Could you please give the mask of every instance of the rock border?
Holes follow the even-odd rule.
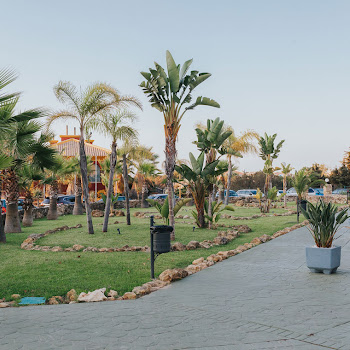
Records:
[[[71,247],[63,248],[59,246],[43,246],[34,244],[36,241],[41,238],[60,231],[76,228],[82,228],[82,224],[72,227],[65,226],[57,228],[53,230],[49,230],[42,234],[31,234],[21,245],[21,249],[28,250],[60,252],[95,252],[99,253],[118,252],[150,252],[150,246],[130,246],[126,245],[120,248],[117,247],[113,248],[107,248],[87,247],[77,244],[76,244]],[[179,242],[175,242],[171,247],[171,251],[180,251],[200,249],[201,248],[208,249],[214,246],[221,245],[225,245],[237,237],[239,237],[241,233],[247,233],[252,231],[247,225],[237,225],[232,227],[236,230],[219,231],[217,236],[212,240],[205,240],[201,242],[197,241],[191,241],[185,245]]]

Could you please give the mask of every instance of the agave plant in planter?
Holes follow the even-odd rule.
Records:
[[[308,202],[306,210],[301,208],[302,213],[308,221],[307,227],[309,230],[315,242],[316,246],[314,247],[306,247],[306,260],[308,268],[313,272],[322,272],[326,274],[334,273],[340,265],[341,251],[341,246],[334,246],[333,243],[337,232],[341,226],[349,217],[346,208],[338,212],[337,207],[331,203],[326,203],[321,199],[317,204],[313,205],[312,203]]]

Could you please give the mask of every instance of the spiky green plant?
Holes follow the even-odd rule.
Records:
[[[333,241],[337,232],[342,224],[350,217],[347,212],[348,212],[348,208],[343,209],[338,213],[337,206],[331,203],[326,203],[322,200],[314,205],[312,203],[308,202],[306,210],[301,208],[302,213],[308,221],[307,227],[311,234],[314,240],[317,247],[328,248],[332,247]]]
[[[147,202],[157,209],[166,224],[169,225],[169,199],[168,201],[169,196],[168,195],[163,204],[163,205],[156,201],[157,200],[150,199],[146,199]],[[174,207],[174,215],[176,216],[180,209],[187,203],[192,200],[189,198],[178,200]]]

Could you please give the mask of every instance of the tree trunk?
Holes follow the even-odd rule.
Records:
[[[19,190],[17,177],[13,169],[11,168],[5,170],[5,179],[4,179],[6,198],[7,206],[6,210],[5,229],[5,233],[16,233],[21,231],[20,221],[18,211],[18,206]]]
[[[83,188],[85,203],[86,215],[87,219],[88,231],[89,234],[94,234],[94,231],[92,221],[91,210],[89,198],[89,186],[88,179],[87,164],[87,160],[85,150],[85,143],[83,133],[84,133],[84,129],[81,125],[80,130],[79,148],[80,158],[80,163],[81,175],[83,184]]]
[[[286,190],[286,178],[284,175],[283,180],[283,185],[284,201],[284,208],[288,207],[287,206]]]
[[[108,228],[108,224],[111,205],[112,203],[111,199],[113,191],[113,182],[114,174],[116,163],[116,143],[117,142],[113,141],[111,146],[112,150],[110,157],[110,168],[108,185],[107,194],[106,205],[105,210],[103,227],[102,231],[107,233]]]
[[[199,182],[196,182],[191,190],[191,191],[194,201],[197,213],[197,224],[199,228],[204,228],[206,227],[205,218],[204,201],[205,203],[205,189],[203,183],[200,182],[202,180],[198,180]]]
[[[58,216],[57,206],[58,188],[58,184],[57,180],[54,180],[51,185],[50,188],[50,199],[49,208],[47,216],[47,220],[57,220]]]
[[[147,184],[145,182],[142,187],[141,205],[141,208],[148,208],[149,206],[148,201],[147,203],[146,199],[148,192]]]
[[[209,190],[208,203],[208,215],[211,219],[213,215],[212,210],[213,193],[215,189],[215,186],[212,186],[212,190],[210,192]],[[212,221],[210,219],[208,223],[208,228],[211,229],[212,229],[213,225]]]
[[[219,202],[224,202],[225,200],[224,195],[224,191],[221,187],[219,190],[218,199]]]
[[[126,154],[123,154],[123,171],[124,185],[125,201],[126,213],[126,217],[127,225],[131,225],[130,208],[129,193],[128,174],[126,158]]]
[[[186,186],[186,198],[190,198],[191,199],[187,204],[186,202],[186,206],[192,206],[194,205],[193,200],[193,199],[190,188],[188,187],[190,186]]]
[[[73,215],[81,215],[83,214],[82,195],[82,189],[81,176],[79,175],[76,176],[75,187],[75,199],[73,211]]]
[[[23,207],[24,211],[24,214],[22,222],[23,226],[29,227],[32,226],[33,222],[33,199],[30,191],[26,191],[25,196]]]
[[[173,179],[173,175],[175,167],[176,151],[176,144],[175,146],[176,139],[170,135],[166,137],[165,156],[165,171],[167,178],[168,199],[169,207],[169,225],[173,227],[173,230],[171,234],[171,240],[175,240],[175,229],[174,206],[174,198]]]
[[[0,180],[0,243],[6,243],[6,235],[4,229],[4,225],[2,211],[2,200],[1,195],[2,183]]]
[[[228,171],[227,184],[226,191],[225,200],[224,204],[227,205],[229,204],[229,197],[231,186],[232,168],[232,162],[231,157],[228,157]]]

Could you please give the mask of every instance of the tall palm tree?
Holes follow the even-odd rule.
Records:
[[[195,88],[211,76],[209,73],[200,73],[194,70],[187,74],[193,60],[191,59],[187,61],[181,66],[176,64],[170,52],[166,51],[167,72],[157,63],[155,63],[155,69],[150,69],[150,73],[144,72],[140,72],[145,79],[140,86],[149,99],[150,105],[163,113],[164,121],[165,143],[165,172],[167,176],[167,183],[169,199],[169,224],[174,227],[175,223],[174,218],[174,203],[173,176],[177,154],[176,143],[183,116],[188,110],[192,110],[199,105],[205,105],[219,108],[220,106],[217,102],[209,98],[200,96],[196,98],[195,102],[191,103],[192,99],[192,93]]]
[[[105,113],[111,112],[116,107],[123,107],[130,104],[135,105],[141,108],[141,104],[135,97],[121,96],[117,90],[106,84],[102,83],[96,83],[89,86],[84,90],[78,91],[72,83],[68,82],[60,81],[54,88],[55,95],[60,102],[66,105],[69,108],[52,115],[48,118],[47,125],[50,126],[54,121],[61,120],[72,119],[79,123],[80,133],[79,147],[80,165],[82,177],[88,228],[89,235],[94,233],[92,221],[91,210],[89,199],[88,179],[87,168],[87,162],[85,150],[85,140],[84,138],[85,132],[89,127],[90,122]]]
[[[253,154],[257,153],[257,148],[254,142],[259,139],[259,134],[253,130],[247,130],[240,134],[241,135],[236,135],[233,128],[229,126],[225,129],[233,133],[224,141],[224,146],[227,150],[228,170],[227,177],[226,192],[224,204],[228,206],[229,198],[229,193],[231,188],[232,172],[233,166],[232,162],[232,158],[240,158],[246,154]]]
[[[122,161],[123,163],[122,168],[124,184],[125,203],[126,209],[126,213],[127,225],[131,225],[130,207],[129,190],[129,184],[128,163],[132,163],[132,161],[143,159],[152,160],[154,159],[154,154],[151,149],[138,144],[138,138],[132,137],[126,139],[122,145],[117,151],[118,155],[122,157]]]
[[[105,210],[103,227],[102,231],[107,233],[108,225],[113,187],[113,181],[115,168],[117,160],[117,141],[119,140],[123,141],[133,137],[137,137],[138,133],[130,124],[135,122],[137,119],[136,115],[127,110],[120,110],[122,111],[117,111],[112,114],[108,113],[103,113],[100,117],[93,120],[91,124],[91,128],[98,130],[107,137],[112,139],[111,147],[110,164],[109,180],[108,181],[106,205]]]
[[[259,142],[260,152],[260,156],[265,162],[265,167],[271,169],[273,164],[273,160],[277,158],[283,144],[285,140],[280,141],[276,146],[275,141],[277,134],[270,136],[265,133],[263,137],[260,137]],[[264,194],[267,199],[267,193],[271,186],[271,171],[266,172],[266,179],[264,189]]]
[[[283,162],[284,163],[281,163],[283,178],[283,184],[284,202],[284,208],[288,207],[287,206],[287,201],[286,203],[287,197],[286,199],[287,181],[287,177],[291,172],[294,168],[289,164],[287,164]]]

